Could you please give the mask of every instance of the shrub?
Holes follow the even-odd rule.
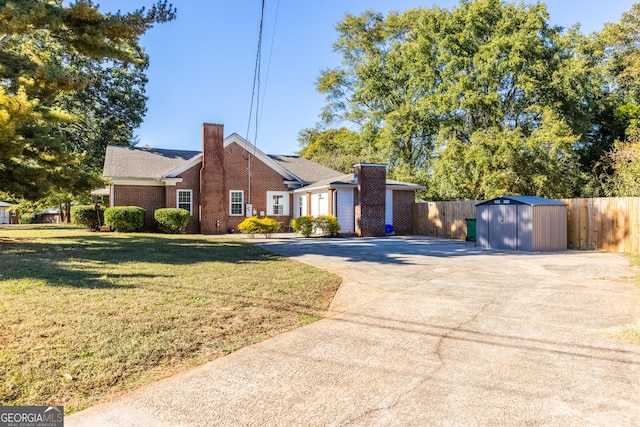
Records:
[[[27,212],[21,212],[19,213],[18,222],[21,224],[34,224],[36,221],[36,215],[34,212],[30,211],[25,211]]]
[[[106,209],[104,213],[104,219],[105,225],[107,225],[119,232],[135,232],[144,230],[144,225],[145,209],[135,206],[119,206],[117,207],[111,207]]]
[[[310,237],[313,232],[314,224],[314,218],[309,215],[304,215],[306,216],[301,216],[297,218],[293,219],[292,224],[293,229],[305,237]]]
[[[324,237],[332,237],[337,236],[340,229],[337,218],[331,215],[320,215],[314,219],[314,224],[316,228],[320,229]]]
[[[247,218],[241,222],[238,226],[238,230],[244,234],[248,234],[250,238],[254,238],[256,234],[264,234],[267,239],[274,233],[280,231],[280,223],[271,218],[266,217],[262,219],[255,216],[253,217]]]
[[[96,231],[101,225],[105,224],[104,220],[105,218],[105,208],[101,207],[96,212],[94,205],[80,205],[71,207],[71,223],[79,225],[83,225],[88,228]]]
[[[157,223],[158,229],[160,231],[167,234],[175,234],[184,232],[188,224],[190,217],[189,211],[179,208],[159,208],[154,213],[154,217]]]

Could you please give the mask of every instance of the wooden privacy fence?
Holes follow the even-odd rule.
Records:
[[[562,199],[568,205],[567,214],[567,243],[569,249],[590,250],[640,254],[640,198],[601,198],[579,199]],[[422,202],[416,202],[414,214],[414,234],[456,239],[466,239],[466,218],[475,218],[475,205],[483,201]]]

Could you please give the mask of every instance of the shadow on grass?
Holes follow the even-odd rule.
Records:
[[[110,277],[104,271],[115,264],[138,263],[185,265],[205,262],[246,263],[281,259],[281,257],[246,243],[241,240],[223,239],[215,239],[145,234],[75,234],[71,231],[57,236],[35,238],[17,236],[0,240],[0,280],[14,280],[23,279],[42,280],[53,286],[68,286],[82,288],[124,288],[133,286],[121,284],[123,278],[145,278],[163,277],[159,274],[134,274],[127,272],[127,265],[122,265],[119,273]]]

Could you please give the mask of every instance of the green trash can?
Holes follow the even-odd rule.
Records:
[[[476,219],[474,218],[467,218],[466,220],[465,218],[467,230],[466,237],[466,241],[476,241]]]

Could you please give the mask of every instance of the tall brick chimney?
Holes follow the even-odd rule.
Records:
[[[356,234],[362,237],[376,237],[385,235],[386,180],[386,165],[382,164],[358,164],[354,166],[355,179],[357,184],[355,206],[355,228]]]
[[[200,174],[200,229],[202,234],[227,233],[227,196],[225,192],[224,149],[224,126],[220,124],[202,123],[202,150],[203,154],[202,167]]]

